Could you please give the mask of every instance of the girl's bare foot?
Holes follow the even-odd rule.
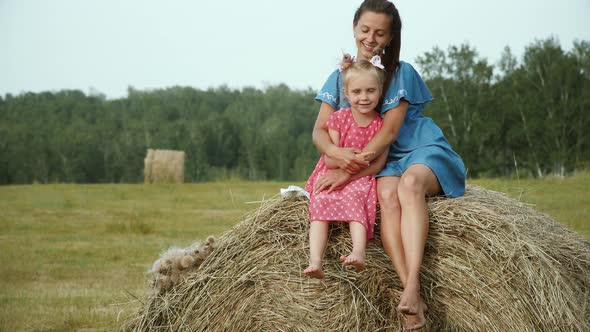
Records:
[[[364,255],[360,254],[351,253],[349,256],[340,256],[340,260],[342,264],[346,266],[351,265],[355,267],[356,272],[360,272],[364,270],[366,268]]]
[[[304,270],[304,274],[310,277],[318,279],[322,279],[326,276],[325,275],[323,271],[322,264],[310,263],[310,265]]]

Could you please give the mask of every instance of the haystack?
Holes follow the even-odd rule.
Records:
[[[359,273],[343,268],[337,258],[351,249],[350,237],[346,227],[341,224],[332,226],[324,266],[327,278],[321,281],[306,277],[302,272],[308,262],[308,200],[300,197],[274,199],[266,203],[216,240],[217,247],[198,269],[183,276],[180,282],[166,292],[151,292],[140,311],[130,321],[126,329],[134,331],[402,331],[400,318],[395,309],[401,294],[401,285],[380,243],[379,230],[367,249],[367,270]],[[429,201],[430,231],[422,272],[423,295],[429,307],[427,331],[590,331],[590,243],[529,206],[496,192],[469,185],[466,196],[456,199],[433,198]]]
[[[184,173],[185,153],[184,151],[148,149],[144,163],[144,183],[184,183]]]

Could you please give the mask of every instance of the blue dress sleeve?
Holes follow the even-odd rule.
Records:
[[[340,74],[339,70],[335,70],[328,78],[321,90],[318,93],[315,98],[316,101],[321,102],[325,102],[332,106],[332,107],[338,111],[340,103]]]
[[[389,110],[399,105],[401,99],[405,99],[409,104],[423,107],[430,101],[433,99],[432,95],[424,82],[416,70],[408,63],[400,61],[400,66],[395,74],[389,87],[384,97],[381,112],[382,115]]]

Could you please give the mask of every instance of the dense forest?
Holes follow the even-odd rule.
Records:
[[[291,90],[288,86],[278,85],[263,89],[245,88],[237,90],[220,87],[201,90],[188,87],[176,87],[146,91],[129,88],[127,97],[111,100],[100,94],[88,94],[75,90],[0,96],[0,184],[75,182],[79,183],[142,182],[145,153],[148,148],[182,150],[186,152],[185,177],[186,181],[204,181],[236,177],[252,180],[280,180],[303,181],[310,175],[319,155],[311,140],[311,132],[319,107],[314,101],[315,91]],[[425,115],[434,119],[444,131],[451,144],[464,159],[470,177],[566,175],[590,166],[590,41],[575,42],[569,51],[564,49],[557,40],[550,38],[534,42],[526,48],[521,59],[516,59],[509,48],[504,49],[498,64],[491,64],[469,45],[452,46],[445,50],[435,48],[419,57],[413,64],[422,75],[436,99],[425,109]]]

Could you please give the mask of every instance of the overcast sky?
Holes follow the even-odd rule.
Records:
[[[169,87],[177,85],[204,89],[226,85],[231,88],[260,87],[282,83],[296,89],[319,89],[328,75],[336,66],[342,51],[355,52],[352,31],[352,17],[361,0],[304,0],[290,1],[268,0],[91,0],[0,0],[0,94],[78,89],[85,92],[98,91],[110,98],[126,97],[128,85],[143,90]],[[504,47],[510,46],[514,54],[520,57],[525,47],[536,40],[554,36],[559,39],[563,48],[569,51],[574,40],[590,40],[590,0],[504,0],[488,1],[466,0],[395,0],[403,22],[401,58],[413,64],[416,57],[436,46],[446,50],[449,45],[470,44],[491,63],[497,62]]]

